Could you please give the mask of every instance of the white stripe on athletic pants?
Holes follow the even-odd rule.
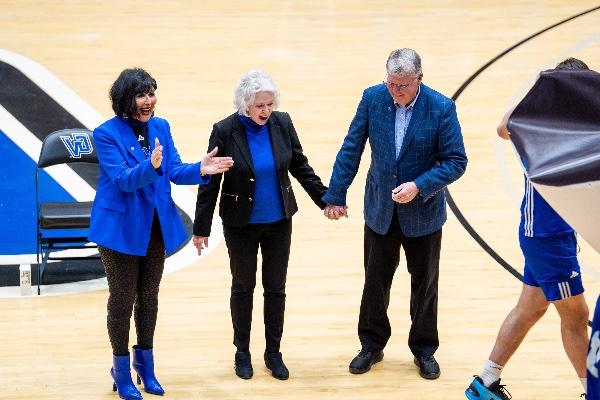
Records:
[[[534,206],[533,191],[533,187],[530,180],[526,176],[526,191],[525,196],[524,219],[525,217],[524,226],[524,235],[527,237],[533,237],[533,216]]]
[[[561,295],[561,299],[564,299],[572,296],[569,282],[562,282],[558,283],[559,290]]]

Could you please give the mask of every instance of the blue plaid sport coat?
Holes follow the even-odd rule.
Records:
[[[366,180],[364,200],[364,216],[366,224],[379,235],[388,232],[395,205],[397,209],[400,227],[406,236],[415,237],[426,235],[440,229],[447,219],[444,188],[457,179],[465,172],[467,160],[460,126],[453,101],[421,83],[419,93],[398,159],[395,153],[395,104],[384,83],[365,90],[340,150],[337,155],[327,193],[323,197],[324,202],[335,205],[346,205],[346,193],[356,175],[367,139],[371,149],[371,161]],[[392,190],[402,183],[414,181],[419,189],[419,195],[409,203],[401,204],[392,201]]]

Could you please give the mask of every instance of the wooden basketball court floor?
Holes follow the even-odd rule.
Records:
[[[169,120],[181,157],[190,162],[204,154],[212,124],[232,112],[232,92],[240,74],[255,66],[270,71],[282,91],[281,109],[291,114],[310,162],[326,183],[329,179],[333,162],[364,88],[384,80],[386,55],[394,48],[412,47],[423,57],[424,82],[449,96],[480,67],[507,48],[534,33],[599,4],[593,1],[435,1],[410,3],[391,1],[267,1],[245,2],[16,1],[0,0],[0,48],[24,55],[46,67],[107,118],[111,116],[107,90],[122,68],[139,65],[150,71],[159,82],[157,114]],[[434,382],[420,379],[407,346],[409,278],[403,260],[396,274],[389,311],[393,332],[383,361],[362,377],[348,374],[348,364],[359,349],[356,328],[362,285],[362,199],[368,156],[364,156],[360,172],[349,192],[349,219],[329,222],[295,183],[300,211],[294,218],[294,233],[288,280],[286,320],[282,350],[292,376],[284,383],[271,378],[261,360],[264,343],[261,288],[256,289],[252,347],[256,376],[247,382],[234,377],[232,332],[228,307],[229,279],[227,251],[223,242],[208,257],[163,278],[155,345],[157,374],[171,399],[460,399],[473,374],[478,373],[489,353],[501,321],[516,302],[521,284],[480,248],[451,213],[444,230],[440,285],[439,316],[441,377]],[[519,99],[540,69],[547,69],[569,55],[584,59],[592,69],[600,70],[600,10],[554,28],[506,54],[477,77],[458,98],[457,105],[470,161],[466,175],[449,189],[458,206],[477,232],[509,263],[522,271],[522,258],[517,244],[518,206],[522,192],[521,171],[511,146],[495,137],[495,126],[508,106]],[[0,399],[114,399],[109,371],[112,357],[105,329],[107,289],[85,293],[47,297],[5,298],[0,301]],[[558,317],[552,308],[534,329],[504,371],[503,379],[516,399],[576,399],[582,389],[562,349]],[[581,241],[586,298],[592,308],[600,288],[600,256]]]

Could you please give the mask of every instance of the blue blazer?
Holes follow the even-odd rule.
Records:
[[[176,207],[172,199],[170,182],[177,184],[192,184],[207,183],[211,180],[200,176],[200,162],[191,164],[183,163],[174,145],[168,121],[154,116],[148,122],[148,140],[153,150],[156,137],[163,147],[163,160],[160,168],[155,171],[150,159],[146,159],[139,143],[130,125],[118,117],[114,117],[96,128],[93,133],[99,160],[100,170],[97,190],[92,210],[89,235],[88,239],[102,246],[127,254],[145,256],[147,251],[155,209],[159,219],[167,255],[173,254],[188,237]]]
[[[366,180],[364,202],[364,215],[366,224],[374,231],[383,235],[388,231],[395,205],[397,209],[400,227],[406,236],[415,237],[425,235],[440,229],[446,220],[445,195],[443,189],[462,175],[466,168],[467,160],[461,130],[453,101],[423,84],[420,85],[420,90],[398,159],[395,153],[395,104],[384,83],[365,90],[335,162],[328,192],[323,198],[326,203],[345,206],[347,191],[357,172],[367,138],[371,149],[371,162]],[[419,189],[419,195],[409,203],[401,204],[392,201],[392,190],[402,183],[414,181]]]

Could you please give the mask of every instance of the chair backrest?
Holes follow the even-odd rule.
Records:
[[[50,133],[43,141],[38,162],[38,168],[43,168],[57,164],[81,162],[88,163],[98,163],[98,160],[92,133],[89,129],[65,129]]]

